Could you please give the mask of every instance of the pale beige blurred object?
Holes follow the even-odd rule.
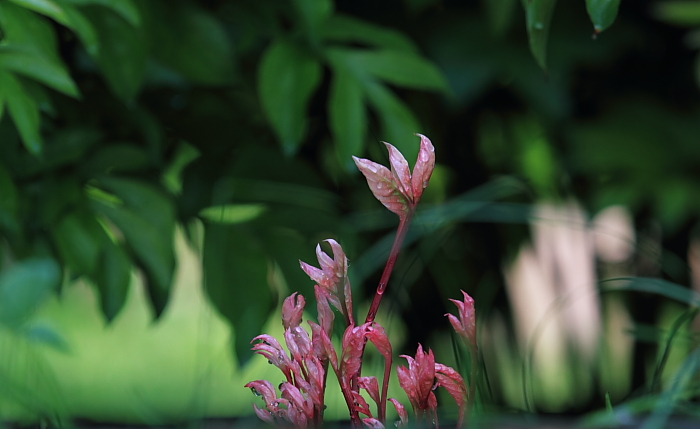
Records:
[[[595,255],[591,234],[583,212],[576,203],[571,202],[564,205],[545,203],[538,204],[533,215],[532,244],[523,245],[515,261],[505,269],[506,285],[515,321],[515,331],[523,354],[532,353],[533,378],[536,384],[535,392],[543,392],[542,403],[562,407],[589,386],[581,385],[581,377],[576,377],[575,371],[581,370],[580,363],[591,364],[597,352],[601,329],[600,304],[596,286]],[[570,344],[580,364],[573,369],[567,349]]]

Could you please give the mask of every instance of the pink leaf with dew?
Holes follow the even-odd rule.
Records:
[[[289,380],[290,376],[290,360],[286,353],[277,340],[273,337],[269,335],[264,334],[254,337],[251,343],[260,339],[261,342],[254,345],[252,349],[254,352],[263,356],[268,359],[268,362],[279,368]]]
[[[273,416],[271,412],[265,409],[262,409],[253,404],[253,407],[255,412],[258,417],[259,418],[265,422],[271,425],[275,425],[275,421]]]
[[[330,296],[328,291],[318,285],[315,285],[314,289],[317,305],[318,320],[320,325],[329,336],[331,334],[334,318],[335,317],[333,312],[330,308],[329,303]]]
[[[461,301],[450,299],[458,308],[459,319],[451,314],[447,314],[448,319],[458,335],[468,344],[475,348],[476,348],[476,326],[474,302],[473,298],[469,296],[466,292],[462,291],[463,297],[463,301]]]
[[[457,424],[457,428],[461,427],[464,417],[466,406],[467,389],[462,377],[453,368],[440,364],[436,363],[435,368],[436,373],[435,374],[437,381],[436,387],[444,387],[459,407],[459,415]]]
[[[308,425],[308,418],[305,413],[294,406],[290,406],[287,410],[287,419],[294,427],[299,428],[306,428]]]
[[[431,391],[428,396],[427,403],[427,409],[430,410],[435,428],[439,427],[438,421],[437,408],[437,400],[435,394]]]
[[[243,387],[250,388],[254,395],[262,397],[267,407],[275,407],[276,397],[276,393],[274,388],[269,381],[265,380],[255,380],[257,381],[252,381],[247,384]]]
[[[408,370],[404,367],[397,367],[397,373],[400,385],[407,395],[414,409],[423,411],[427,410],[429,395],[432,389],[435,376],[435,365],[434,356],[430,348],[426,354],[419,343],[415,358],[415,360],[409,356],[402,355],[408,362]]]
[[[399,416],[400,420],[400,422],[396,422],[395,426],[398,428],[399,427],[405,426],[408,422],[408,415],[403,405],[397,400],[393,398],[389,398],[389,401],[391,401],[395,408]]]
[[[373,322],[367,326],[365,334],[368,340],[372,342],[379,352],[385,359],[390,361],[392,358],[392,349],[391,344],[385,331],[382,326],[375,322]]]
[[[299,326],[287,329],[284,334],[286,343],[295,360],[301,363],[303,358],[310,355],[312,348],[312,344],[307,332]],[[296,356],[292,350],[294,348],[299,356]]]
[[[376,404],[379,405],[380,401],[379,392],[379,386],[376,377],[372,376],[368,377],[358,377],[358,386],[363,389],[365,389]]]
[[[356,411],[357,411],[370,417],[373,417],[368,405],[366,401],[359,392],[352,391],[352,394]]]
[[[328,359],[330,362],[335,372],[339,372],[337,356],[333,347],[329,336],[321,327],[321,326],[313,322],[309,321],[312,331],[312,340],[313,354],[321,359]]]
[[[284,381],[280,386],[281,397],[288,400],[290,404],[289,409],[293,407],[296,408],[309,418],[313,418],[313,404],[309,399],[304,397],[300,390],[292,384]]]
[[[435,166],[435,157],[434,148],[430,140],[426,137],[420,134],[417,134],[421,140],[420,147],[417,159],[411,179],[411,185],[413,190],[414,204],[418,203],[422,195],[424,189],[427,187]]]
[[[385,167],[366,159],[353,157],[355,163],[366,179],[369,187],[375,197],[388,209],[401,217],[405,216],[409,207],[409,202],[404,194],[402,194],[394,180],[392,173]]]
[[[414,201],[414,195],[412,187],[411,175],[408,163],[400,151],[390,144],[385,142],[387,148],[389,153],[389,160],[391,168],[391,172],[396,182],[394,182],[401,193],[405,196],[407,200],[413,203]]]
[[[301,321],[305,305],[305,298],[295,292],[284,300],[282,307],[282,322],[285,330],[289,328],[298,326]]]
[[[363,352],[365,342],[365,338],[364,334],[365,330],[365,326],[353,327],[351,324],[346,330],[343,336],[342,343],[342,350],[340,366],[340,373],[344,380],[349,381],[358,371],[361,366],[361,359]]]
[[[309,378],[309,386],[306,390],[309,396],[314,404],[319,404],[323,403],[324,386],[325,378],[325,373],[323,365],[317,356],[313,356],[304,360]]]
[[[378,420],[374,418],[365,418],[361,420],[363,421],[363,422],[368,428],[373,429],[385,429],[385,426]]]
[[[310,265],[302,261],[299,261],[301,269],[315,282],[320,285],[327,283],[323,270]]]
[[[348,319],[350,323],[354,323],[352,315],[353,314],[352,295],[350,283],[347,275],[348,265],[348,260],[340,244],[331,238],[327,240],[331,247],[334,255],[335,269],[335,273],[338,278],[338,286],[336,291],[339,296],[342,295],[344,299],[345,307],[344,314],[348,314]]]

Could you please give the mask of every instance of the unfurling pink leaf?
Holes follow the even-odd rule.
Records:
[[[450,299],[458,308],[459,318],[458,318],[451,314],[445,314],[458,335],[463,339],[465,343],[470,345],[474,350],[477,346],[476,337],[476,326],[474,302],[473,298],[469,296],[466,292],[462,291],[463,297],[463,301],[461,301]]]
[[[407,198],[399,189],[391,172],[385,167],[366,159],[352,157],[360,171],[366,178],[369,187],[376,199],[388,209],[400,217],[406,216],[409,206],[409,202]]]
[[[268,362],[276,366],[284,373],[289,381],[291,378],[291,363],[289,358],[277,340],[273,337],[269,335],[264,334],[256,337],[250,342],[258,341],[262,341],[256,344],[251,348],[254,352],[263,356],[268,359]]]
[[[435,374],[437,380],[436,387],[444,387],[458,406],[459,412],[457,427],[461,427],[463,421],[466,408],[467,393],[467,389],[462,377],[453,368],[440,364],[436,363],[435,368],[436,373]]]
[[[317,308],[318,322],[325,332],[330,336],[332,331],[333,322],[335,317],[333,312],[330,308],[329,303],[330,296],[327,290],[318,285],[314,285],[314,290],[317,303]]]
[[[391,401],[395,408],[399,416],[400,420],[400,421],[395,424],[397,428],[407,425],[408,421],[408,415],[403,405],[397,400],[393,398],[389,398],[389,401]]]
[[[322,288],[327,292],[326,297],[330,303],[340,311],[346,319],[346,322],[353,323],[352,310],[352,300],[350,284],[347,276],[348,262],[342,247],[334,240],[330,239],[326,240],[330,245],[335,256],[332,258],[322,250],[319,243],[316,249],[316,253],[320,269],[300,261],[300,266],[305,273]]]
[[[358,386],[361,388],[366,390],[374,402],[378,405],[380,404],[379,389],[378,382],[375,376],[368,377],[358,377]]]
[[[368,340],[372,342],[382,356],[387,360],[391,361],[392,357],[392,349],[391,344],[385,331],[382,326],[377,323],[372,323],[367,326],[365,334]]]
[[[262,409],[253,404],[253,407],[256,414],[260,419],[269,424],[275,424],[275,421],[273,416],[271,412],[265,409]]]
[[[297,326],[297,327],[287,329],[284,334],[286,345],[295,361],[302,363],[304,357],[309,356],[312,349],[312,344],[307,332],[301,327]]]
[[[369,417],[373,417],[373,416],[366,401],[359,392],[352,391],[352,394],[354,402],[355,409],[360,413],[367,415]]]
[[[417,204],[425,188],[427,187],[435,166],[435,159],[434,148],[430,140],[426,136],[419,134],[415,134],[421,138],[420,148],[411,179],[411,182],[413,190],[414,202]]]
[[[340,372],[343,379],[349,384],[350,379],[355,375],[361,366],[361,359],[365,342],[365,325],[355,327],[351,325],[346,330],[342,339],[342,351],[340,365]]]
[[[362,421],[368,428],[373,429],[385,429],[385,426],[378,420],[374,418],[364,418]]]
[[[410,169],[407,161],[400,151],[390,144],[385,142],[387,148],[389,153],[389,160],[392,174],[399,190],[409,201],[414,201],[414,196],[412,186]]]
[[[415,358],[408,356],[402,355],[408,362],[408,369],[401,366],[397,367],[397,372],[399,383],[402,388],[406,393],[415,411],[423,413],[429,409],[430,394],[432,394],[432,389],[435,376],[435,365],[434,356],[430,348],[427,353],[423,351],[422,347],[419,343]]]
[[[305,305],[305,298],[295,292],[284,300],[282,307],[282,322],[285,330],[289,328],[298,326],[301,321]]]
[[[435,166],[434,147],[427,137],[417,134],[421,140],[417,161],[412,175],[405,157],[392,144],[385,143],[389,152],[389,159],[392,171],[381,165],[366,159],[353,157],[358,168],[366,178],[371,191],[374,195],[384,206],[402,218],[415,209],[422,195],[423,191],[427,186]]]

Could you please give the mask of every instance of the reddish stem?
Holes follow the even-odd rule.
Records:
[[[401,217],[397,231],[388,259],[376,290],[376,292],[364,323],[373,322],[376,316],[380,302],[386,289],[387,285],[401,249],[404,240],[412,219],[415,209],[411,207],[405,217]]]
[[[387,400],[389,379],[391,370],[392,362],[391,356],[390,359],[385,359],[385,365],[380,403],[378,405],[378,413],[379,421],[383,424],[385,424],[386,418],[386,406]]]

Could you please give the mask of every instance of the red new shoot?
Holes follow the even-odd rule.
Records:
[[[323,422],[326,379],[330,367],[338,380],[354,427],[384,428],[386,424],[386,406],[390,401],[400,417],[396,427],[408,424],[408,415],[403,405],[393,398],[387,398],[388,386],[393,354],[391,344],[384,329],[374,319],[403,241],[423,191],[427,186],[435,165],[434,147],[427,137],[420,135],[421,143],[417,161],[412,173],[403,155],[393,146],[387,143],[391,169],[368,160],[353,157],[375,197],[386,207],[399,216],[399,224],[394,242],[369,311],[363,324],[357,326],[354,318],[350,283],[347,275],[348,261],[342,247],[334,240],[327,240],[332,250],[333,258],[317,247],[316,252],[319,268],[300,261],[301,269],[316,283],[314,287],[319,322],[307,321],[311,334],[301,326],[302,316],[306,302],[303,296],[294,293],[286,298],[282,306],[282,321],[287,352],[276,339],[268,335],[254,337],[253,350],[281,370],[285,380],[279,385],[279,394],[270,382],[261,379],[245,385],[263,399],[265,408],[252,405],[259,418],[270,424],[290,424],[296,428],[319,427]],[[416,422],[427,419],[438,428],[436,388],[443,387],[459,406],[458,428],[474,399],[474,364],[471,374],[469,391],[460,375],[452,368],[436,363],[431,349],[425,352],[420,344],[415,357],[403,356],[408,362],[408,367],[399,366],[397,370],[400,387],[405,391],[413,409]],[[464,292],[464,301],[451,300],[458,306],[459,316],[447,315],[454,328],[476,357],[475,313],[473,300]],[[381,385],[376,376],[361,376],[363,354],[367,342],[371,342],[384,359],[385,365]],[[331,341],[335,316],[331,306],[341,314],[345,327],[338,354]],[[360,392],[365,391],[374,404],[375,413]]]

